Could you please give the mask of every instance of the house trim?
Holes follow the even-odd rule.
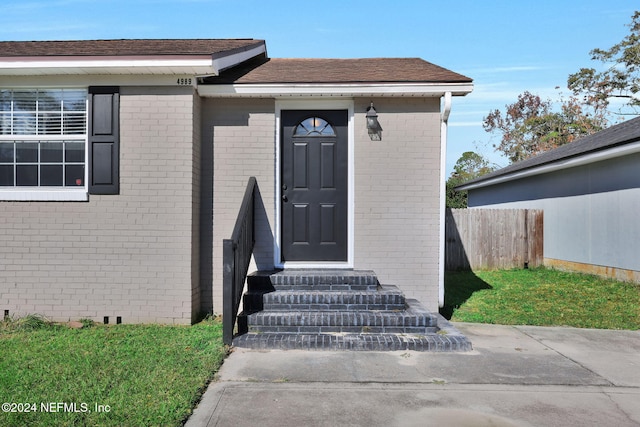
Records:
[[[519,171],[513,173],[482,181],[456,187],[458,191],[477,189],[491,186],[528,177],[592,163],[640,152],[640,140],[633,143],[615,147],[609,149],[593,152],[532,168]]]
[[[196,87],[197,78],[192,74],[180,74],[168,75],[164,74],[144,75],[104,74],[93,75],[89,74],[77,75],[63,74],[59,75],[46,76],[47,80],[46,88],[104,86],[138,86],[142,87],[157,86]],[[26,75],[22,76],[8,76],[3,78],[2,88],[18,88],[38,86],[42,86],[42,76],[32,75]]]
[[[63,74],[67,75],[86,74],[178,74],[199,74],[216,73],[211,57],[146,57],[119,57],[115,58],[95,57],[57,57],[53,59],[32,58],[28,57],[13,58],[9,61],[0,61],[0,75],[36,75]]]
[[[377,83],[367,84],[363,83],[321,84],[286,84],[281,84],[230,84],[198,85],[198,93],[204,97],[277,97],[288,96],[311,97],[317,96],[330,97],[367,97],[371,96],[382,97],[387,96],[400,97],[404,96],[441,97],[449,91],[453,96],[462,96],[471,92],[473,88],[473,83],[415,83],[411,84],[401,83]]]
[[[185,74],[193,76],[202,76],[217,75],[222,71],[242,63],[252,58],[266,53],[266,45],[262,43],[254,46],[215,53],[211,55],[150,55],[128,56],[55,56],[51,57],[33,56],[11,57],[0,60],[0,75],[94,75],[98,74],[115,75],[170,75]]]
[[[213,54],[213,68],[215,72],[214,75],[219,75],[219,73],[229,68],[233,67],[259,55],[266,54],[266,46],[264,42],[256,46],[235,49],[232,51],[227,51]]]
[[[354,268],[354,241],[355,237],[354,222],[355,203],[354,166],[354,141],[355,137],[354,124],[354,100],[287,100],[277,99],[275,103],[275,149],[276,159],[274,172],[275,176],[274,202],[275,222],[274,255],[274,267],[279,268]],[[281,165],[280,138],[281,116],[282,110],[334,110],[337,109],[347,110],[348,118],[348,186],[347,239],[347,262],[281,262],[281,256],[281,179],[280,175]]]
[[[89,200],[87,189],[84,187],[78,190],[65,188],[57,189],[51,188],[46,190],[39,187],[20,187],[22,188],[0,190],[0,200],[3,201],[81,201],[85,202]],[[86,167],[85,169],[85,176],[86,174]]]
[[[448,129],[448,120],[450,115],[452,104],[452,96],[451,92],[446,92],[443,97],[441,117],[440,168],[440,182],[439,231],[439,245],[438,268],[438,303],[439,307],[444,307],[445,290],[444,286],[445,266],[445,235],[446,227],[445,228],[446,215],[446,156]]]
[[[622,281],[640,283],[640,271],[631,270],[617,267],[592,264],[573,261],[548,258],[544,258],[543,264],[547,267],[567,271],[571,271],[594,275]]]

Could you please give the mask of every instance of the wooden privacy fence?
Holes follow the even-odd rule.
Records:
[[[543,264],[543,210],[515,209],[447,209],[445,231],[445,269],[450,270],[467,270],[523,268],[539,266]]]

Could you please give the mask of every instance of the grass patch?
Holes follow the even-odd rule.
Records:
[[[188,416],[226,355],[221,336],[221,323],[216,320],[208,320],[192,326],[130,325],[99,326],[85,320],[82,328],[76,329],[54,324],[36,316],[29,316],[30,320],[8,318],[0,323],[0,402],[12,402],[18,404],[36,404],[34,413],[12,413],[0,412],[0,426],[28,425],[33,426],[149,426],[153,425],[180,426]],[[51,402],[73,403],[75,407],[62,408],[56,413],[43,412],[41,404],[47,405]],[[103,412],[95,411],[97,405],[102,405]]]
[[[537,269],[466,272],[447,272],[445,280],[445,306],[441,311],[443,315],[454,321],[512,325],[567,326],[586,328],[640,330],[640,287],[634,284],[605,279],[596,276],[565,272],[542,268]]]
[[[0,324],[0,332],[21,331],[30,331],[44,329],[52,329],[54,325],[44,317],[39,315],[28,315],[20,318],[6,317]]]

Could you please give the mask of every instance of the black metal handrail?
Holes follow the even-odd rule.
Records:
[[[257,181],[255,177],[251,177],[248,182],[231,238],[223,240],[223,343],[231,346],[233,338],[233,332],[236,322],[241,298],[255,242],[254,208],[255,204],[255,194],[257,186]]]

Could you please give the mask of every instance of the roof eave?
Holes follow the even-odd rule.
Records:
[[[152,74],[210,74],[215,72],[211,56],[189,57],[168,57],[164,56],[152,57],[60,57],[43,59],[42,57],[26,57],[6,59],[0,59],[0,75],[11,76],[83,75],[92,74],[112,74],[129,75]]]
[[[177,75],[186,74],[198,76],[218,75],[222,71],[240,64],[252,58],[266,53],[266,45],[263,41],[247,47],[230,50],[207,55],[151,55],[129,56],[59,56],[45,57],[41,56],[25,57],[0,57],[0,75],[8,76],[47,75],[85,75],[89,74],[106,75],[114,74],[123,75],[156,75],[160,74]]]
[[[636,141],[629,144],[615,146],[607,149],[590,152],[579,156],[567,158],[537,166],[490,178],[455,187],[456,191],[472,190],[496,185],[528,177],[584,165],[640,152],[640,141]]]
[[[267,54],[266,45],[265,41],[262,41],[250,46],[239,48],[229,51],[216,53],[212,55],[213,63],[215,74],[212,75],[218,76],[223,71],[236,66],[244,62],[256,57]]]
[[[239,97],[262,97],[266,98],[289,97],[306,97],[321,96],[328,97],[387,96],[426,97],[439,97],[449,92],[454,96],[463,96],[473,91],[473,83],[467,83],[293,83],[230,84],[198,85],[198,93],[204,97],[220,98]]]

